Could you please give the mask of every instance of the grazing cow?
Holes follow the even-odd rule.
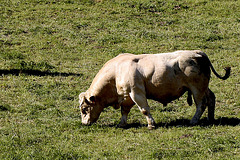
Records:
[[[155,123],[153,118],[150,113],[150,109],[147,100],[148,99],[156,100],[164,105],[182,96],[188,90],[188,104],[192,103],[191,94],[193,96],[196,106],[196,112],[190,123],[197,124],[207,105],[208,107],[208,118],[210,122],[214,120],[215,100],[215,95],[208,87],[211,73],[210,68],[217,77],[224,80],[230,76],[230,67],[226,68],[225,76],[220,76],[215,70],[206,54],[204,52],[197,50],[192,51],[178,51],[170,53],[136,55],[125,53],[126,54],[121,54],[107,62],[98,73],[94,79],[89,89],[79,95],[79,99],[82,121],[83,124],[90,124],[96,121],[105,107],[112,106],[116,109],[121,108],[122,117],[119,126],[124,127],[127,123],[127,117],[130,110],[135,103],[138,106],[141,112],[146,116],[148,124],[148,128],[151,129],[155,127]]]

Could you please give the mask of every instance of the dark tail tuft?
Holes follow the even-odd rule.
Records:
[[[225,75],[220,79],[227,80],[225,79],[229,78],[231,71],[231,67],[225,67],[224,70],[226,71]]]

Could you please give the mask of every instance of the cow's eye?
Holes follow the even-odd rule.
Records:
[[[86,113],[87,109],[87,108],[83,108],[82,111],[83,114],[88,114]]]

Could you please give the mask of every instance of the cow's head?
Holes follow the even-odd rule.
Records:
[[[82,123],[86,125],[89,125],[95,122],[96,122],[99,117],[101,112],[102,112],[103,108],[99,103],[96,98],[95,96],[90,96],[88,99],[85,95],[85,92],[84,92],[79,95],[80,110],[81,112]]]

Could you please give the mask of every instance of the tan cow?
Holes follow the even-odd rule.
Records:
[[[191,103],[191,95],[192,93],[196,106],[196,112],[191,121],[191,124],[197,124],[207,105],[208,107],[208,118],[210,122],[214,120],[215,100],[214,93],[208,88],[210,77],[210,68],[217,77],[221,79],[227,79],[230,74],[230,67],[226,68],[225,76],[221,77],[214,69],[207,55],[201,51],[195,50],[193,51],[178,51],[170,53],[136,55],[125,53],[126,54],[121,54],[107,62],[98,73],[94,79],[89,89],[79,95],[79,100],[82,119],[82,124],[90,124],[96,121],[105,107],[112,106],[116,109],[121,108],[122,117],[119,126],[125,126],[127,123],[127,117],[130,110],[135,103],[138,106],[141,112],[146,116],[149,129],[155,128],[155,123],[150,113],[150,109],[148,104],[147,99],[155,100],[165,105],[181,96],[187,91],[189,92],[188,102]]]

